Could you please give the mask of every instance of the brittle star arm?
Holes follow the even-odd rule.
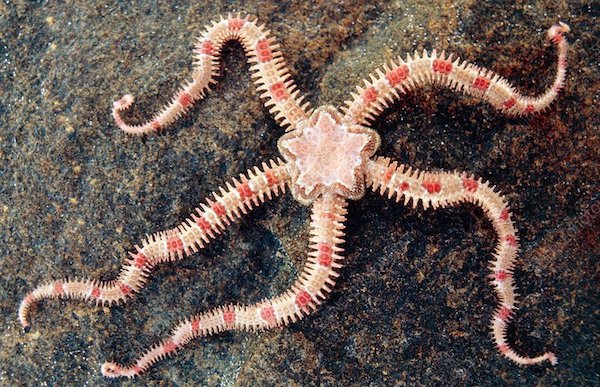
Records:
[[[231,40],[239,41],[246,52],[257,88],[270,111],[282,127],[289,126],[292,130],[298,122],[306,118],[310,104],[302,102],[304,97],[300,95],[293,81],[289,79],[290,75],[275,39],[269,36],[269,31],[256,24],[256,20],[249,20],[248,15],[244,19],[228,16],[228,18],[213,23],[198,40],[195,46],[195,59],[192,81],[188,82],[177,91],[169,104],[165,106],[148,121],[140,125],[127,125],[121,116],[121,111],[128,109],[134,101],[133,95],[126,95],[114,103],[113,116],[118,127],[128,133],[139,135],[149,134],[166,128],[187,111],[195,101],[203,98],[219,74],[219,64],[221,51],[225,43]]]
[[[336,271],[341,265],[343,249],[339,246],[343,243],[343,233],[347,202],[340,197],[330,195],[318,198],[313,204],[310,225],[309,250],[307,261],[300,276],[291,288],[279,296],[250,305],[231,304],[213,309],[187,319],[175,327],[170,337],[149,349],[130,366],[123,366],[113,362],[107,362],[102,365],[102,374],[107,377],[135,377],[163,358],[171,355],[189,343],[192,339],[230,330],[261,330],[296,322],[317,309],[335,284],[335,278],[339,275]]]
[[[249,210],[284,191],[291,181],[286,166],[280,159],[276,162],[271,160],[269,164],[263,162],[261,170],[258,166],[239,176],[240,180],[234,179],[226,184],[226,188],[221,187],[219,192],[213,192],[214,200],[208,199],[184,222],[174,229],[153,234],[144,240],[141,247],[136,245],[136,252],[130,253],[131,257],[123,265],[117,278],[109,281],[101,281],[93,279],[83,279],[79,280],[63,279],[37,287],[22,300],[18,313],[19,319],[24,328],[28,328],[30,324],[30,313],[33,306],[39,301],[46,298],[82,299],[100,305],[119,303],[132,297],[134,293],[139,292],[146,282],[152,268],[159,263],[181,259],[205,247],[208,243]]]
[[[563,35],[569,31],[569,27],[563,22],[548,29],[547,36],[557,47],[558,55],[556,76],[551,86],[538,97],[530,97],[522,95],[508,81],[491,71],[458,59],[452,59],[452,55],[447,57],[443,51],[440,55],[434,50],[430,55],[425,51],[421,54],[415,52],[412,59],[409,54],[405,60],[398,56],[398,63],[392,61],[364,80],[365,87],[357,87],[358,94],[352,93],[353,100],[346,102],[344,121],[366,125],[373,120],[387,107],[405,93],[430,84],[448,87],[488,102],[494,107],[509,116],[532,114],[546,109],[556,97],[563,85],[566,69],[566,56],[568,45]]]
[[[426,173],[411,169],[385,158],[380,158],[369,162],[367,169],[367,183],[374,191],[391,198],[395,196],[397,202],[403,198],[406,206],[410,201],[415,208],[420,201],[424,208],[440,208],[464,202],[471,202],[481,207],[497,233],[497,246],[490,265],[491,272],[490,277],[499,298],[499,305],[492,318],[491,329],[496,346],[501,353],[519,365],[527,365],[539,363],[548,360],[554,365],[558,362],[556,356],[551,351],[533,358],[519,355],[508,342],[506,336],[508,323],[514,315],[516,296],[512,273],[518,251],[518,239],[515,228],[510,218],[510,212],[504,197],[498,193],[486,182],[463,173]]]

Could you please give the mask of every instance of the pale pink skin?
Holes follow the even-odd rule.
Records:
[[[295,184],[297,187],[301,187],[305,194],[312,193],[319,185],[330,187],[337,183],[351,190],[356,185],[355,178],[358,169],[362,167],[363,162],[360,153],[370,140],[367,134],[350,133],[342,126],[337,124],[330,114],[323,111],[319,116],[318,120],[314,127],[307,126],[304,130],[303,135],[282,143],[295,158],[295,162],[300,172]]]
[[[334,107],[326,106],[315,110],[309,119],[299,123],[297,128],[281,137],[278,143],[278,148],[283,156],[288,162],[292,183],[292,193],[297,200],[307,205],[317,198],[325,194],[342,196],[347,199],[357,200],[364,196],[365,190],[364,180],[366,163],[374,154],[380,143],[379,135],[373,130],[360,125],[342,123],[342,116]]]
[[[146,123],[132,126],[125,123],[119,113],[133,104],[133,96],[126,95],[114,104],[113,115],[118,126],[127,133],[146,135],[166,128],[187,111],[195,101],[202,99],[217,75],[220,50],[227,40],[238,40],[246,49],[262,99],[287,131],[277,144],[285,160],[270,161],[227,183],[202,204],[177,228],[157,233],[142,241],[123,266],[117,279],[105,282],[91,279],[56,281],[36,288],[24,298],[19,309],[19,320],[27,329],[32,305],[44,298],[84,299],[99,305],[111,305],[126,301],[142,289],[153,267],[163,262],[181,259],[203,248],[231,224],[253,208],[290,188],[295,199],[312,208],[307,260],[302,273],[293,286],[281,295],[250,305],[226,305],[186,319],[174,329],[171,336],[149,349],[129,367],[108,361],[101,368],[106,377],[137,376],[159,360],[178,351],[194,338],[233,329],[252,330],[266,329],[294,322],[314,311],[334,285],[343,257],[344,226],[347,201],[361,199],[367,188],[407,205],[437,208],[469,202],[480,206],[497,233],[497,246],[490,264],[490,278],[500,301],[491,321],[492,337],[500,353],[520,365],[536,364],[545,361],[556,364],[556,356],[550,351],[536,357],[520,356],[506,340],[506,328],[515,311],[515,295],[512,274],[518,250],[518,239],[505,198],[483,181],[465,173],[451,172],[420,172],[385,158],[373,157],[380,143],[379,134],[367,127],[370,121],[402,94],[427,84],[446,86],[486,101],[508,115],[524,115],[544,111],[557,96],[564,82],[567,45],[563,35],[570,30],[563,22],[549,29],[548,36],[558,48],[557,74],[552,86],[538,97],[524,97],[507,81],[489,71],[446,55],[426,52],[388,63],[369,77],[342,109],[343,114],[333,107],[325,106],[312,111],[292,82],[273,38],[254,19],[228,16],[209,27],[197,43],[194,77],[176,93],[172,101]]]

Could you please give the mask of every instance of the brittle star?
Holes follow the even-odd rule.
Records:
[[[343,260],[344,223],[346,219],[348,201],[362,199],[367,188],[398,202],[435,209],[467,202],[479,205],[497,233],[496,248],[490,263],[490,278],[500,300],[491,322],[493,340],[500,353],[521,366],[547,361],[555,365],[558,358],[550,351],[534,358],[518,354],[506,338],[507,326],[515,311],[516,296],[512,273],[518,250],[518,239],[505,198],[486,182],[467,173],[449,172],[423,172],[375,155],[381,138],[369,125],[382,111],[403,94],[426,85],[438,85],[462,92],[488,102],[495,108],[509,116],[526,115],[545,110],[559,93],[565,78],[567,44],[563,36],[570,28],[563,23],[550,27],[548,37],[558,47],[557,73],[552,85],[538,97],[524,97],[507,81],[490,71],[437,51],[419,53],[389,62],[368,77],[341,110],[328,105],[311,110],[291,80],[278,45],[265,28],[249,18],[227,16],[209,26],[195,45],[195,67],[191,81],[184,85],[167,105],[146,123],[136,126],[126,124],[120,114],[132,105],[133,97],[127,94],[114,104],[113,115],[117,125],[125,132],[137,135],[147,135],[164,129],[186,112],[195,101],[203,98],[218,75],[220,53],[225,43],[231,40],[239,41],[246,51],[257,86],[266,105],[286,132],[278,141],[278,148],[284,160],[272,160],[248,171],[219,189],[176,228],[154,234],[143,241],[125,262],[117,278],[106,282],[93,279],[60,280],[38,287],[26,296],[20,306],[18,316],[23,327],[28,328],[31,308],[38,301],[45,298],[81,299],[100,305],[112,305],[127,300],[142,289],[153,267],[163,262],[181,259],[201,249],[249,210],[284,192],[288,186],[294,198],[303,205],[311,206],[309,246],[304,270],[292,287],[280,295],[251,305],[228,304],[191,317],[175,327],[171,336],[150,348],[129,367],[109,361],[102,365],[102,374],[108,377],[137,376],[159,360],[181,349],[195,338],[229,330],[257,330],[286,325],[301,319],[315,310],[331,291]]]

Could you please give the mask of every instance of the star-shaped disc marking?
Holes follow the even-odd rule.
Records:
[[[364,174],[364,167],[366,160],[374,154],[380,143],[379,135],[371,129],[358,125],[347,125],[341,122],[342,116],[336,109],[330,106],[325,106],[315,110],[307,121],[299,123],[297,129],[281,137],[278,143],[279,149],[283,156],[289,164],[292,183],[292,193],[296,199],[307,205],[324,193],[329,192],[337,194],[350,199],[360,199],[365,193]]]

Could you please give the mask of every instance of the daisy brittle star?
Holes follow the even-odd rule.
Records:
[[[191,81],[182,86],[169,103],[146,123],[134,126],[125,123],[120,114],[133,104],[133,97],[127,94],[114,104],[113,115],[118,126],[125,132],[137,135],[149,135],[170,126],[209,90],[218,75],[221,50],[226,42],[233,40],[241,43],[248,57],[260,96],[286,133],[278,140],[278,148],[283,158],[263,163],[227,183],[204,202],[179,227],[150,235],[132,252],[115,279],[107,282],[92,279],[58,280],[36,288],[23,299],[18,314],[22,327],[29,328],[32,306],[44,298],[82,299],[99,305],[114,305],[127,300],[142,289],[153,268],[161,263],[181,259],[203,248],[230,225],[255,207],[290,189],[293,197],[300,203],[311,207],[307,259],[301,275],[289,289],[278,296],[249,305],[229,304],[189,317],[174,328],[171,336],[150,348],[128,367],[110,361],[102,365],[102,374],[108,377],[134,377],[147,370],[157,361],[178,351],[195,338],[230,330],[259,330],[282,326],[299,320],[316,310],[332,289],[344,258],[342,246],[348,201],[362,199],[367,188],[397,202],[435,209],[469,202],[481,207],[497,233],[496,248],[490,263],[490,279],[500,301],[491,321],[492,337],[499,352],[519,365],[535,364],[545,361],[556,364],[558,359],[550,351],[534,358],[519,354],[507,340],[507,327],[516,309],[516,292],[512,274],[519,244],[506,199],[486,182],[467,173],[449,172],[423,172],[375,155],[381,138],[369,125],[388,106],[407,92],[429,85],[447,87],[487,102],[507,116],[527,115],[544,111],[557,96],[565,79],[567,44],[563,35],[570,30],[566,24],[560,23],[548,29],[548,37],[556,45],[558,53],[557,73],[552,85],[538,97],[523,96],[509,82],[490,71],[437,51],[419,53],[387,63],[368,77],[340,110],[328,105],[311,110],[291,80],[278,45],[266,29],[251,18],[229,17],[209,26],[195,44],[195,65]]]

